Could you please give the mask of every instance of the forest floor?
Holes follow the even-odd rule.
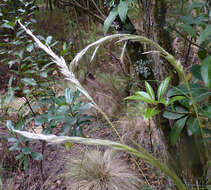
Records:
[[[17,170],[17,162],[11,158],[15,155],[10,155],[13,153],[8,153],[9,159],[5,157],[6,160],[4,164],[8,166],[8,168],[3,170],[4,171],[3,176],[4,181],[12,187],[12,190],[41,190],[39,189],[48,190],[71,190],[71,178],[67,177],[69,171],[71,172],[69,167],[72,159],[78,158],[82,158],[82,156],[85,152],[96,149],[103,151],[107,148],[104,147],[88,146],[76,144],[73,145],[71,149],[67,150],[64,146],[60,145],[47,144],[44,153],[43,152],[44,159],[42,162],[43,167],[41,172],[41,161],[32,161],[30,169],[26,171],[21,170]],[[123,152],[121,158],[127,162],[129,166],[139,177],[143,182],[143,186],[150,186],[157,190],[167,189],[168,183],[167,179],[161,172],[149,165],[145,163],[140,159],[136,159],[136,165],[133,157]],[[91,124],[86,126],[84,130],[86,137],[101,139],[105,139],[115,141],[119,141],[115,134],[111,128],[105,121],[101,120],[94,120]],[[148,131],[141,126],[142,128],[142,137],[143,139],[142,146],[152,153],[152,149]],[[153,155],[161,158],[163,150],[162,151],[163,146],[156,143],[158,142],[153,142]],[[33,150],[40,152],[42,148],[42,143],[38,141],[31,141]],[[112,122],[118,125],[118,120]],[[0,146],[0,150],[2,153],[2,146]],[[153,134],[155,138],[157,134]]]

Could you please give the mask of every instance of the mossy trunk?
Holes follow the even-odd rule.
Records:
[[[154,120],[157,127],[162,130],[163,134],[163,138],[169,155],[168,163],[170,167],[174,169],[178,176],[190,183],[194,183],[198,180],[202,179],[206,165],[206,161],[203,160],[204,155],[203,151],[199,151],[202,148],[201,143],[199,135],[194,136],[190,136],[184,131],[177,145],[173,146],[170,143],[170,133],[172,125],[172,122],[162,117],[162,111]],[[142,11],[143,27],[143,31],[145,32],[145,36],[153,40],[162,46],[165,50],[174,55],[174,52],[172,46],[172,42],[171,35],[167,29],[166,22],[167,0],[139,0],[139,4]],[[172,83],[171,85],[175,86],[179,84],[179,79],[178,75],[173,67],[169,64],[157,54],[152,54],[153,65],[153,69],[154,73],[156,73],[155,77],[157,81],[161,81],[166,77],[170,75]]]

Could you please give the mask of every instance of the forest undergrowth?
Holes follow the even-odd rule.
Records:
[[[166,189],[195,190],[210,189],[210,138],[211,130],[210,125],[211,63],[209,42],[211,33],[209,7],[208,2],[194,1],[185,1],[178,4],[174,2],[150,0],[144,4],[141,0],[135,1],[124,0],[116,1],[104,1],[104,6],[100,1],[53,1],[18,1],[4,0],[0,7],[0,71],[0,190],[100,190],[159,190]],[[152,12],[145,12],[145,6],[154,6],[153,2],[158,6],[152,7]],[[155,24],[148,28],[148,16]],[[164,6],[171,7],[173,11],[166,10]],[[167,40],[169,32],[171,36]]]

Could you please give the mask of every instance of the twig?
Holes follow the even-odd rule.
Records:
[[[77,4],[70,1],[68,2],[61,0],[60,3],[61,4],[64,6],[74,6],[76,8],[80,9],[85,12],[92,16],[94,18],[99,22],[102,24],[103,24],[105,19],[100,17],[100,16],[95,14],[89,10],[90,9],[85,8],[78,3]]]
[[[193,45],[203,50],[207,51],[205,48],[195,43],[191,40],[190,40],[178,30],[170,25],[169,26],[170,28],[176,32],[183,38],[189,42]],[[209,53],[210,55],[210,52]]]
[[[33,110],[27,97],[25,95],[24,99],[25,97],[26,103],[30,109],[34,117],[35,116],[36,116],[35,112]]]
[[[105,19],[106,17],[102,12],[97,5],[94,0],[91,0],[94,5],[103,18]]]
[[[188,48],[188,52],[187,52],[184,65],[186,65],[188,61],[189,56],[191,47],[191,43],[189,42]],[[192,37],[191,40],[192,42]]]
[[[122,64],[119,59],[110,52],[109,51],[110,56],[116,60],[120,66],[120,67],[122,71],[125,76],[129,76],[125,71],[123,67],[122,68]]]

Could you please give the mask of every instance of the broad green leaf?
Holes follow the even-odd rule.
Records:
[[[165,111],[163,114],[163,118],[164,117],[168,119],[178,119],[184,116],[186,114],[172,112]]]
[[[34,49],[34,45],[31,43],[32,44],[28,44],[26,48],[27,51],[30,52]]]
[[[8,139],[7,137],[8,142],[13,142],[13,143],[18,141],[19,140],[13,137],[9,137]]]
[[[190,15],[185,16],[181,16],[180,19],[183,23],[188,24],[195,24],[194,17],[193,19],[192,15],[188,14]]]
[[[147,108],[144,115],[147,119],[151,118],[161,112],[158,110],[154,107],[155,108]]]
[[[209,56],[203,60],[201,67],[201,75],[205,84],[208,88],[211,88],[211,56]]]
[[[79,109],[80,112],[81,110],[81,113],[87,110],[88,110],[93,107],[93,104],[92,103],[88,103],[83,106],[80,106]]]
[[[9,130],[10,131],[14,131],[14,128],[12,124],[11,120],[7,120],[6,125]]]
[[[144,98],[144,97],[136,95],[132,96],[130,96],[124,99],[125,100],[133,100],[142,101],[148,103],[152,103],[153,105],[154,101],[154,100]]]
[[[31,153],[31,149],[27,146],[25,147],[24,147],[21,149],[22,153],[26,155]]]
[[[14,27],[8,23],[5,23],[0,26],[2,27],[14,30]]]
[[[145,85],[147,92],[153,100],[155,100],[155,96],[154,91],[150,84],[146,81],[145,80]]]
[[[199,123],[197,119],[197,118],[190,117],[187,121],[187,131],[189,136],[190,136],[199,131],[200,127]]]
[[[24,157],[24,154],[21,153],[14,158],[17,160],[19,160]]]
[[[162,98],[159,100],[159,103],[166,105],[167,103],[166,99]]]
[[[43,114],[44,115],[39,115],[35,117],[35,125],[41,125],[48,122],[48,116]]]
[[[200,73],[201,67],[201,65],[193,65],[190,70],[191,73],[196,79],[201,80],[202,80],[201,71]]]
[[[110,12],[109,15],[104,22],[104,34],[105,36],[107,32],[113,21],[114,21],[118,14],[118,7],[113,8]]]
[[[59,115],[54,115],[48,116],[48,122],[52,121],[50,120],[55,120],[56,122],[63,121],[64,121],[66,116],[63,114],[57,114]]]
[[[180,24],[179,26],[186,32],[190,35],[195,39],[197,36],[197,32],[196,31],[191,25],[187,24]]]
[[[207,26],[203,32],[201,34],[198,39],[198,44],[201,45],[211,34],[211,25],[207,25]]]
[[[159,86],[157,93],[158,102],[161,98],[162,98],[168,86],[170,81],[170,77],[167,77],[164,81],[163,80]]]
[[[26,86],[31,85],[32,86],[36,86],[37,85],[36,81],[32,78],[23,78],[22,81]]]
[[[149,94],[143,91],[138,91],[140,92],[135,92],[137,93],[133,96],[130,96],[124,99],[125,100],[138,100],[143,101],[147,103],[157,104],[157,102],[153,100]]]
[[[128,1],[126,0],[120,0],[120,2],[118,6],[118,13],[120,18],[123,23],[125,22],[128,10]]]
[[[80,93],[81,94],[79,90],[78,90],[74,92],[73,97],[72,104],[74,104],[76,100],[80,97]]]
[[[28,170],[28,156],[24,156],[24,169],[25,171]]]
[[[143,98],[145,102],[149,101],[149,103],[150,103],[156,104],[156,101],[147,93],[143,91],[139,91],[135,93],[137,97],[138,96],[139,96]]]
[[[47,37],[45,42],[47,43],[45,44],[50,44],[53,38],[52,36],[49,36]]]
[[[61,96],[59,97],[52,97],[53,102],[60,106],[65,105],[67,105],[65,97]],[[47,101],[47,103],[48,103],[48,102]],[[50,103],[51,103],[51,102],[50,101]]]
[[[48,74],[46,73],[49,71],[44,71],[40,73],[40,76],[44,78],[47,78]]]
[[[199,2],[193,2],[192,4],[188,6],[187,10],[188,12],[192,10],[193,9],[201,9],[204,5],[205,7],[205,3]]]
[[[199,110],[199,114],[208,118],[211,119],[211,106],[207,106],[203,107],[203,108]]]
[[[177,101],[181,100],[185,98],[184,96],[175,96],[171,98],[167,105],[169,105]]]
[[[208,89],[204,87],[199,84],[193,83],[189,83],[190,88],[193,98],[196,103],[202,101],[211,95],[211,91]],[[189,96],[188,91],[185,85],[181,85],[174,87],[169,90],[167,94],[167,97],[175,96],[176,95],[183,95],[188,97]],[[183,101],[182,99],[181,101]]]
[[[170,133],[170,141],[172,145],[175,145],[177,141],[179,138],[181,132],[185,125],[186,121],[188,117],[183,117],[185,118],[182,118],[176,121],[173,126]]]
[[[72,94],[72,93],[70,89],[68,88],[66,88],[65,91],[65,99],[68,104],[71,104],[72,102],[72,97],[73,99]]]
[[[10,60],[8,63],[10,69],[12,66],[13,65],[16,63],[19,63],[21,61],[18,59],[14,59],[16,60]]]
[[[64,114],[68,112],[69,112],[69,106],[65,105],[63,105],[61,106],[57,109],[58,114],[59,113]]]
[[[176,112],[181,113],[188,114],[190,112],[188,110],[183,107],[179,106],[176,106],[175,109]]]
[[[6,95],[3,95],[1,98],[0,110],[1,108],[2,110],[6,99]]]
[[[10,95],[8,99],[7,97],[6,104],[7,105],[9,105],[12,100],[13,100],[14,96],[14,89],[10,87],[8,91],[9,95]]]
[[[9,149],[9,151],[20,151],[21,149],[18,144],[18,142],[16,143],[14,143],[13,146],[12,145]]]
[[[30,154],[34,161],[35,160],[43,160],[43,155],[41,153],[37,152],[31,152],[31,154]]]

